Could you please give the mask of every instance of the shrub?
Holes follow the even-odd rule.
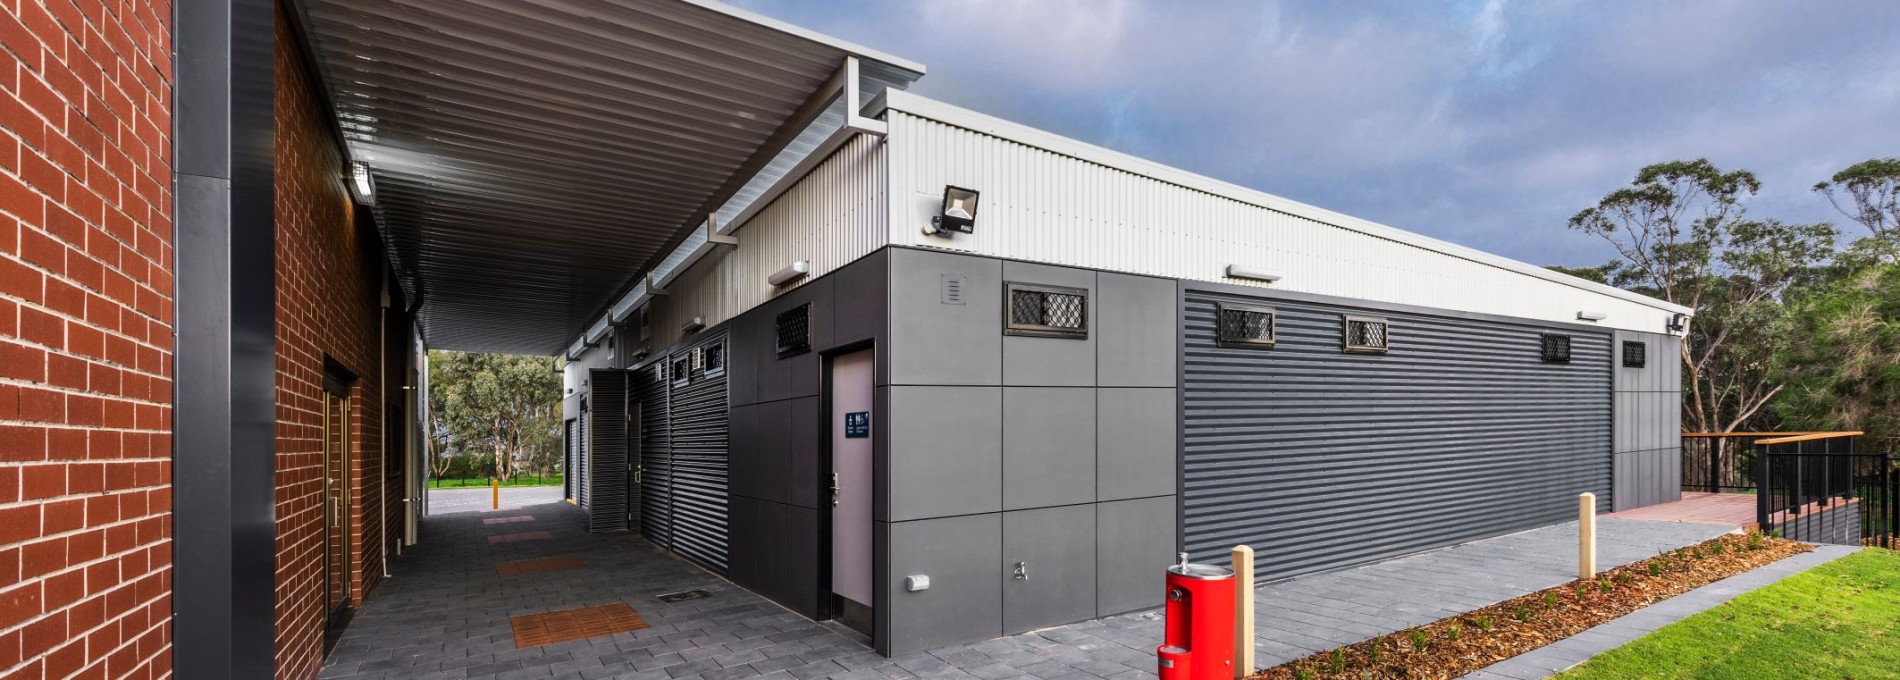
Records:
[[[1649,574],[1652,576],[1660,576],[1664,569],[1663,565],[1659,557],[1658,561],[1650,561],[1647,566]]]
[[[1557,595],[1553,592],[1546,592],[1542,598],[1544,605],[1547,609],[1555,606],[1557,602]]]
[[[1368,651],[1368,657],[1370,661],[1376,664],[1382,660],[1384,644],[1384,638],[1378,638]]]
[[[1597,579],[1596,584],[1599,591],[1606,592],[1612,588],[1612,583],[1608,575],[1602,575]]]
[[[1430,636],[1422,629],[1414,628],[1407,632],[1412,646],[1415,650],[1422,651],[1426,650],[1429,646],[1430,642]]]
[[[1520,606],[1515,608],[1513,615],[1515,619],[1521,622],[1527,622],[1532,620],[1532,613],[1528,608]]]
[[[1760,532],[1750,532],[1747,541],[1747,549],[1751,551],[1758,550],[1762,548],[1764,544],[1764,538]]]
[[[1580,602],[1586,599],[1589,592],[1589,586],[1586,584],[1579,584],[1575,589],[1575,593],[1577,598]]]
[[[1473,621],[1478,628],[1484,631],[1489,631],[1493,629],[1494,625],[1494,620],[1492,616],[1488,615],[1479,615]]]
[[[1461,632],[1461,626],[1455,623],[1451,624],[1448,624],[1445,629],[1445,634],[1448,640],[1455,641],[1459,639]]]
[[[1628,571],[1619,571],[1614,578],[1614,581],[1619,584],[1626,584],[1631,583],[1634,579],[1633,575]]]
[[[1302,668],[1295,671],[1295,677],[1299,680],[1314,680],[1315,674],[1310,668]]]
[[[1726,544],[1717,542],[1711,546],[1711,552],[1715,555],[1721,555],[1725,553],[1727,548]]]
[[[1332,673],[1337,674],[1344,672],[1346,665],[1346,659],[1343,649],[1336,649],[1331,652],[1329,660],[1329,666]]]

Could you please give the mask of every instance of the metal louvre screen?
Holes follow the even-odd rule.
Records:
[[[587,475],[589,464],[588,434],[591,416],[586,403],[583,403],[578,419],[575,457],[576,495],[577,505],[583,509],[588,508],[591,498],[591,492],[587,484]]]
[[[590,532],[618,532],[627,530],[629,453],[627,428],[628,372],[615,369],[591,369],[589,379],[589,407],[592,415],[588,443],[589,454],[587,480],[590,496],[588,508]]]
[[[669,399],[671,457],[671,550],[715,572],[727,573],[728,405],[727,383],[724,370],[706,370],[705,350],[723,346],[725,335],[721,333],[705,337],[692,347],[680,351],[676,357],[692,354],[700,358],[686,363],[691,372],[690,381],[675,379]]]
[[[1609,335],[1578,332],[1572,336],[1573,363],[1549,365],[1539,357],[1540,327],[1410,313],[1376,311],[1403,340],[1381,355],[1341,352],[1342,317],[1366,310],[1273,299],[1276,343],[1272,351],[1221,345],[1216,332],[1217,305],[1267,302],[1243,296],[1190,290],[1184,304],[1183,539],[1195,559],[1215,560],[1240,543],[1255,547],[1263,577],[1276,578],[1346,566],[1574,519],[1576,493],[1594,491],[1604,511],[1610,506],[1612,341]]]
[[[562,466],[564,493],[565,497],[575,499],[578,503],[578,494],[575,488],[578,481],[578,470],[575,453],[576,445],[576,431],[577,419],[568,419],[563,422],[563,453]]]
[[[662,355],[652,360],[651,364],[633,371],[634,395],[640,410],[639,426],[640,506],[638,511],[640,532],[650,541],[661,546],[669,546],[671,541],[671,452],[668,433],[668,379],[664,371],[669,362],[668,356]]]

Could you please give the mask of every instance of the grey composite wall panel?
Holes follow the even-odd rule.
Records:
[[[1003,363],[1003,384],[1015,386],[1094,386],[1096,382],[1096,348],[1099,331],[1095,330],[1097,314],[1096,271],[1014,261],[1003,261],[1003,277],[1005,282],[1074,288],[1088,291],[1085,324],[1089,331],[1086,337],[1079,339],[1005,335],[1002,341]],[[990,322],[1000,330],[1003,322],[1000,317]],[[999,304],[1008,305],[1007,301],[999,297]]]
[[[1002,463],[1003,509],[1009,510],[1089,503],[1096,500],[1096,450],[1095,389],[1083,387],[1004,387],[1002,393]]]
[[[1097,311],[1092,335],[1096,338],[1097,372],[1096,384],[1103,387],[1175,387],[1178,376],[1177,287],[1174,280],[1099,271],[1096,275],[1096,293],[1090,303]]]
[[[1682,486],[1680,338],[1672,335],[1617,330],[1614,351],[1614,451],[1612,499],[1614,510],[1625,510],[1679,500]],[[1646,364],[1641,368],[1625,367],[1622,362],[1622,347],[1624,342],[1639,342],[1645,345]]]
[[[1093,503],[1070,506],[1003,512],[1001,565],[998,574],[1002,582],[1004,635],[1089,619],[1096,615],[1097,558],[1096,507]]]
[[[997,512],[1003,508],[1003,389],[995,387],[959,386],[898,386],[889,387],[889,408],[883,420],[889,425],[889,521],[897,522],[947,516]]]
[[[990,513],[888,524],[889,572],[894,575],[881,590],[888,615],[887,653],[895,657],[952,643],[988,639],[1002,634],[1002,576],[997,572],[1001,561],[1001,513]],[[906,575],[924,575],[930,578],[929,589],[911,593],[903,587]]]
[[[1176,496],[1170,496],[1102,502],[1096,505],[1097,513],[1097,616],[1107,616],[1161,605],[1163,596],[1162,572],[1171,561],[1177,547]]]
[[[723,354],[729,350],[727,330],[720,328],[703,331],[686,347],[674,353],[675,357],[687,357],[688,379],[670,381],[669,438],[672,447],[671,550],[721,575],[728,572],[728,433],[727,370],[707,371],[703,353],[716,348]]]
[[[619,369],[591,369],[588,401],[593,420],[587,434],[587,448],[588,528],[592,533],[628,531],[629,503],[638,503],[637,491],[629,489],[627,472],[629,468],[628,397],[629,373]]]
[[[888,249],[890,266],[890,302],[889,383],[896,385],[1002,385],[1002,261],[985,258],[901,248]],[[946,296],[945,285],[954,285],[960,294]]]
[[[1175,388],[1105,388],[1096,389],[1096,499],[1102,501],[1170,495],[1176,493],[1178,476],[1178,394]]]
[[[1588,327],[1516,321],[1410,308],[1361,306],[1310,296],[1258,295],[1240,287],[1184,283],[1183,543],[1199,559],[1220,559],[1236,543],[1253,545],[1268,579],[1328,569],[1563,521],[1573,516],[1575,494],[1592,490],[1607,503],[1611,476],[1610,334]],[[1214,333],[1214,305],[1222,301],[1264,304],[1277,308],[1278,344],[1270,348],[1218,346]],[[1347,354],[1340,351],[1343,314],[1375,314],[1391,321],[1389,354]],[[1540,361],[1540,335],[1550,331],[1572,336],[1572,360],[1561,364]]]

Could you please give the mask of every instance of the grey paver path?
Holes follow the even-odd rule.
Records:
[[[501,680],[517,678],[680,680],[910,680],[914,678],[1144,680],[1154,677],[1154,648],[1161,640],[1163,622],[1157,611],[1139,612],[889,659],[824,624],[811,622],[716,576],[655,550],[637,535],[588,535],[578,508],[558,502],[499,512],[465,512],[429,516],[422,525],[422,543],[391,563],[394,576],[372,594],[327,660],[321,677],[328,680]],[[1266,665],[1393,631],[1567,581],[1574,569],[1575,526],[1558,525],[1353,569],[1270,584],[1258,590],[1259,663]],[[527,649],[515,649],[508,617],[617,602],[629,603],[651,625],[649,629]],[[1722,533],[1720,527],[1606,519],[1598,523],[1604,565],[1625,563]],[[504,577],[495,575],[494,562],[571,554],[587,565],[585,569]],[[546,530],[552,538],[490,545],[488,535]],[[712,597],[667,604],[655,595],[696,588],[710,590]],[[534,521],[486,525],[483,519],[532,514]]]
[[[427,490],[428,514],[432,515],[459,512],[491,511],[493,503],[493,489],[485,487],[464,487],[460,488],[431,489]],[[559,485],[530,487],[505,487],[500,490],[500,502],[504,510],[517,509],[523,506],[563,502],[563,487]]]
[[[1533,680],[1548,677],[1672,623],[1723,604],[1744,593],[1752,591],[1858,550],[1850,546],[1818,546],[1815,551],[1799,555],[1713,583],[1605,623],[1573,636],[1491,666],[1464,677],[1473,680]]]
[[[1420,625],[1574,580],[1577,568],[1577,524],[1571,522],[1441,549],[1346,570],[1291,579],[1256,589],[1256,666],[1269,667],[1312,654]],[[1602,518],[1598,520],[1598,562],[1601,569],[1622,565],[1715,537],[1734,529],[1724,526]]]

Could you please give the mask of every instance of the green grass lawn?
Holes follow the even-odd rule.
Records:
[[[547,477],[517,476],[512,478],[501,486],[508,487],[558,486],[563,484],[563,476],[556,475]],[[430,488],[438,488],[491,487],[491,480],[486,478],[477,478],[473,479],[430,479]]]
[[[1900,552],[1869,548],[1791,577],[1665,627],[1557,677],[1565,680],[1647,678],[1758,679],[1900,678]]]

